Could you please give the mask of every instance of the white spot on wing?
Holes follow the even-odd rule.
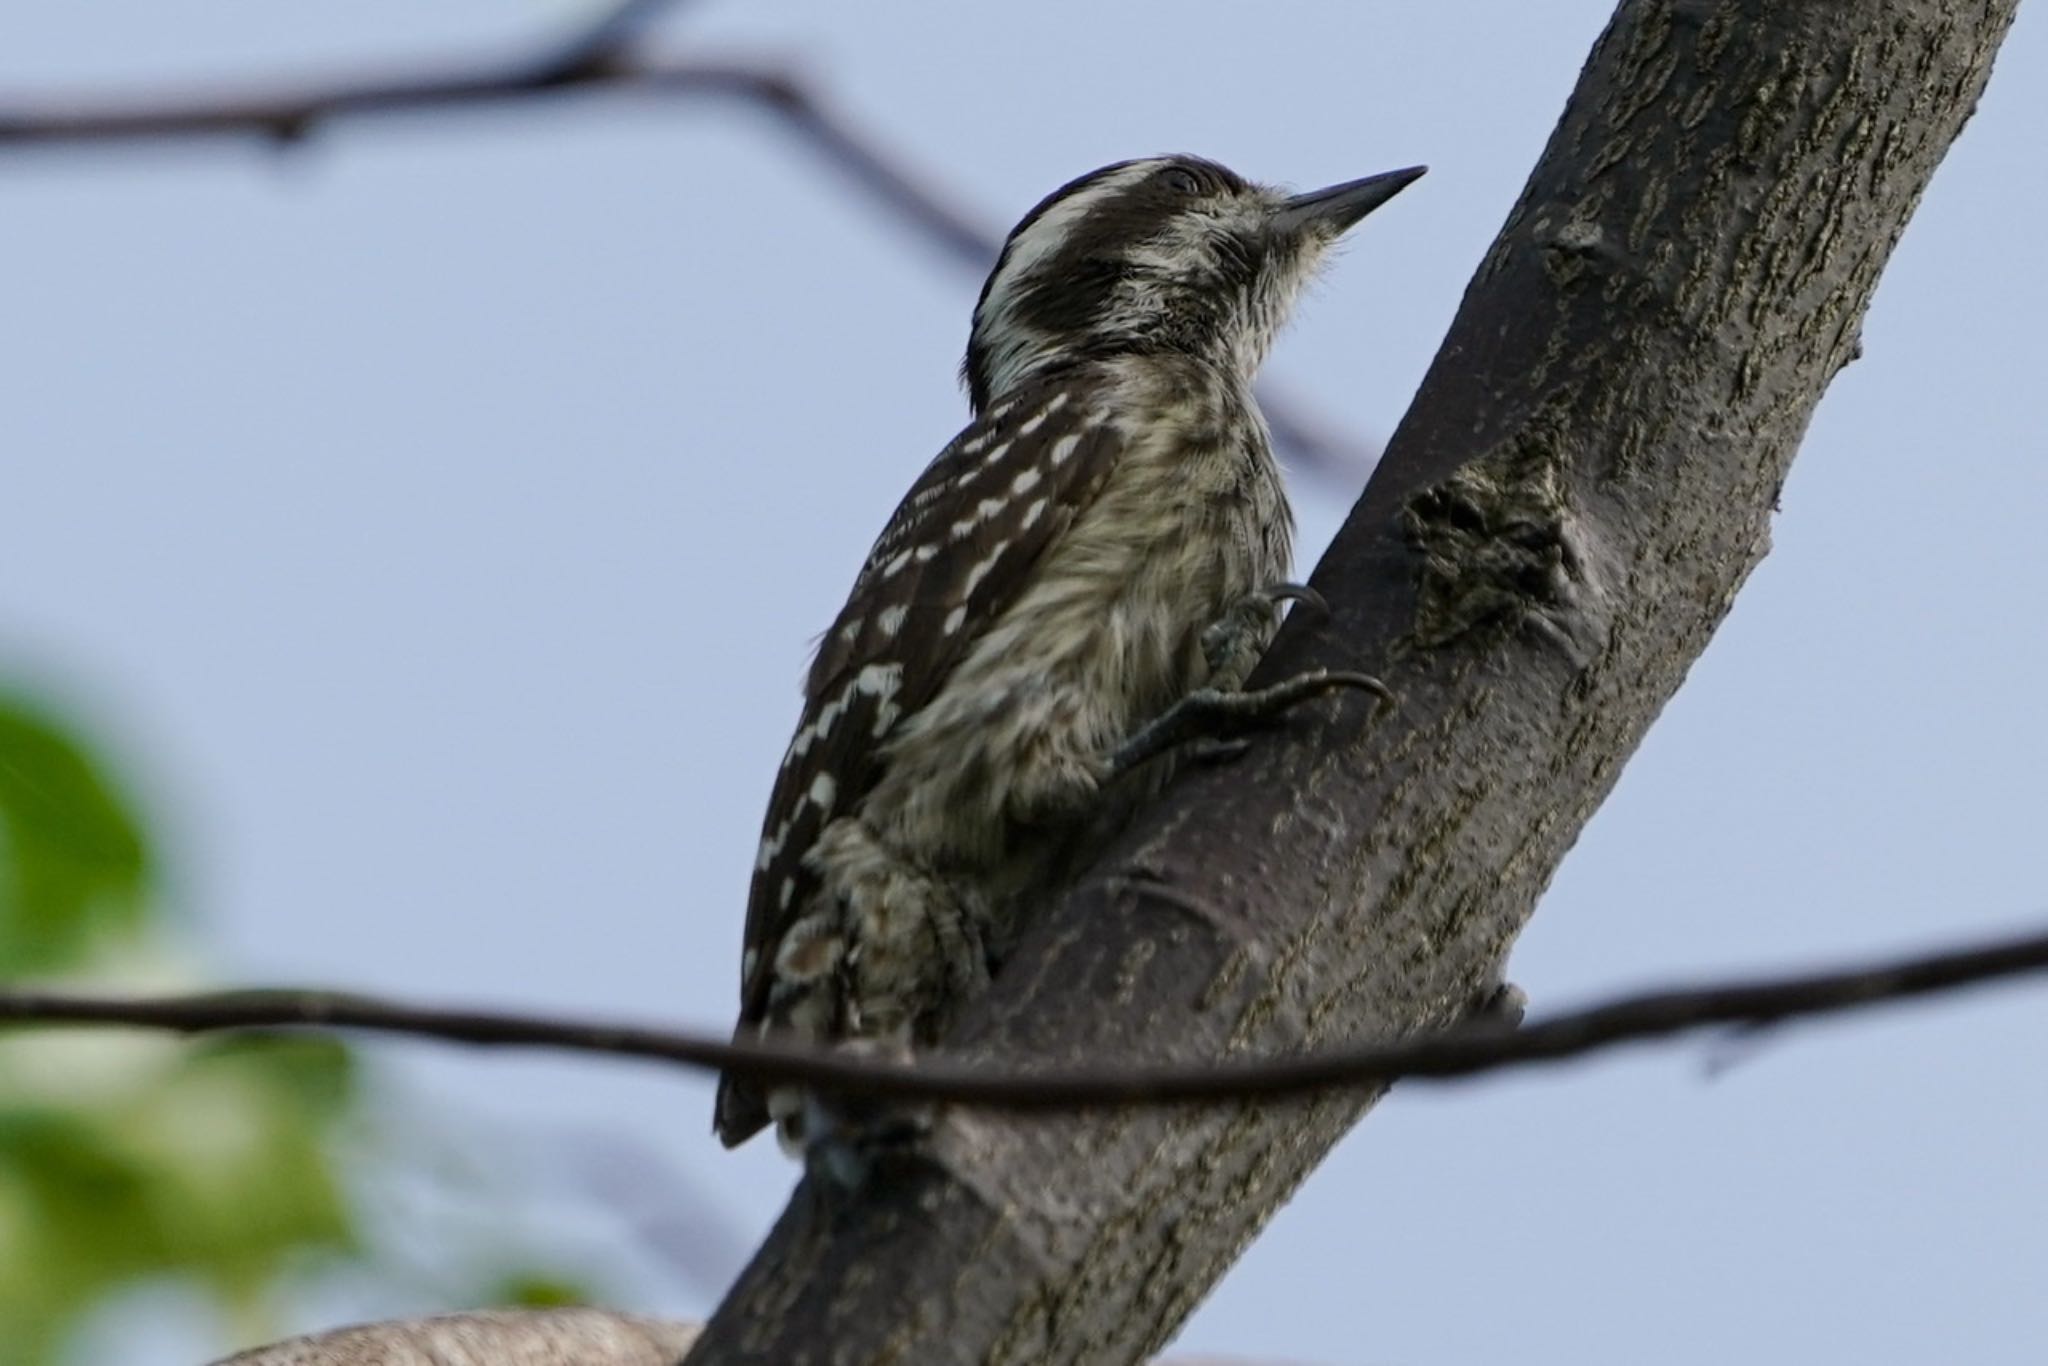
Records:
[[[854,686],[861,694],[876,698],[876,717],[870,735],[878,738],[887,734],[893,727],[901,711],[891,700],[901,688],[903,671],[902,664],[870,664],[862,669],[854,681]]]
[[[818,737],[817,727],[815,725],[802,727],[794,737],[782,760],[782,767],[786,768],[805,754]]]
[[[1041,498],[1034,501],[1026,511],[1021,522],[1021,529],[1028,530],[1033,526],[1043,513],[1048,503],[1048,499]]]
[[[831,774],[822,772],[815,775],[808,791],[809,800],[820,808],[821,812],[830,812],[836,795],[836,784]]]
[[[970,595],[975,591],[981,581],[996,565],[1007,548],[1007,541],[996,546],[986,558],[971,568],[965,580],[963,592]],[[948,633],[955,629],[949,626]]]
[[[844,713],[851,699],[854,684],[848,684],[831,700],[820,707],[811,723],[798,731],[782,761],[782,767],[786,768],[804,756],[817,741],[828,737],[837,721]]]
[[[1054,442],[1049,451],[1049,462],[1056,467],[1062,465],[1073,456],[1081,440],[1080,434],[1076,433],[1064,436]]]
[[[864,667],[855,679],[854,686],[860,693],[880,697],[890,697],[900,688],[902,669],[901,664],[871,664]]]
[[[1040,472],[1034,468],[1028,468],[1023,471],[1013,480],[1010,491],[1012,495],[1022,495],[1027,493],[1039,483],[1041,479]]]
[[[967,615],[967,608],[963,605],[953,609],[944,620],[942,628],[945,634],[950,635],[957,633],[964,623]]]
[[[787,840],[791,825],[791,821],[787,819],[780,823],[772,836],[764,837],[757,854],[757,871],[765,871],[780,853]]]
[[[884,609],[877,618],[878,627],[885,636],[894,637],[899,631],[907,615],[908,607],[900,604]]]

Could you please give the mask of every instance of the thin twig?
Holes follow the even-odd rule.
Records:
[[[587,69],[627,53],[663,11],[676,7],[680,0],[616,0],[594,19],[572,29],[568,37],[536,64],[535,73],[542,81],[578,80]]]
[[[327,991],[251,990],[157,998],[98,998],[26,989],[0,990],[0,1024],[126,1026],[180,1032],[315,1027],[399,1034],[486,1046],[541,1046],[663,1061],[867,1096],[948,1101],[1004,1110],[1050,1110],[1290,1096],[1334,1089],[1383,1085],[1398,1079],[1447,1079],[1573,1057],[1621,1044],[1717,1025],[1759,1027],[1801,1017],[1835,1013],[2048,969],[2048,933],[2037,934],[1838,971],[1642,994],[1508,1031],[1493,1023],[1391,1045],[1341,1048],[1314,1054],[1190,1066],[1120,1065],[1002,1074],[935,1055],[907,1065],[788,1045],[735,1042],[648,1027],[419,1006]]]
[[[326,123],[361,115],[445,112],[460,107],[525,103],[550,94],[597,91],[730,98],[763,110],[869,199],[964,268],[980,274],[992,267],[1002,237],[844,114],[792,70],[756,62],[659,58],[632,51],[632,41],[653,13],[675,0],[627,0],[563,41],[510,59],[358,73],[284,84],[174,91],[145,96],[0,99],[0,148],[253,135],[277,143],[298,143]],[[1378,451],[1266,384],[1260,397],[1277,445],[1293,466],[1354,493],[1377,462]]]

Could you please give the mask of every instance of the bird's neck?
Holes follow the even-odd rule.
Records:
[[[975,411],[979,415],[1022,387],[1068,373],[1092,380],[1098,377],[1151,392],[1201,396],[1217,408],[1246,409],[1264,430],[1252,397],[1252,379],[1259,357],[1221,351],[1212,355],[1186,349],[1138,349],[1106,343],[1099,337],[1063,346],[1047,346],[1017,358],[1011,366],[993,372]]]

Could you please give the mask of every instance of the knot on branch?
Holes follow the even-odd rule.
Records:
[[[1600,627],[1604,597],[1593,581],[1586,528],[1571,503],[1563,418],[1547,413],[1523,425],[1507,442],[1410,498],[1403,512],[1404,537],[1420,556],[1418,606],[1412,638],[1425,647],[1439,646],[1483,627],[1535,626],[1579,666],[1589,663],[1605,633]]]
[[[1623,252],[1608,237],[1598,220],[1573,216],[1558,225],[1540,221],[1535,232],[1546,273],[1557,288],[1562,290],[1612,272],[1623,259]]]

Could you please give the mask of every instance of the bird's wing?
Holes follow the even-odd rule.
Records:
[[[805,685],[805,707],[772,792],[749,896],[738,1035],[747,1035],[767,1017],[777,948],[815,889],[803,857],[831,818],[851,812],[881,776],[880,752],[901,719],[915,714],[936,694],[977,637],[1017,599],[1041,557],[1097,495],[1115,462],[1119,438],[1086,385],[1070,371],[1009,395],[961,433],[934,459],[894,512],[860,572],[847,603],[823,639]],[[759,1087],[728,1077],[720,1089],[717,1125],[727,1145],[739,1143],[767,1121]]]

